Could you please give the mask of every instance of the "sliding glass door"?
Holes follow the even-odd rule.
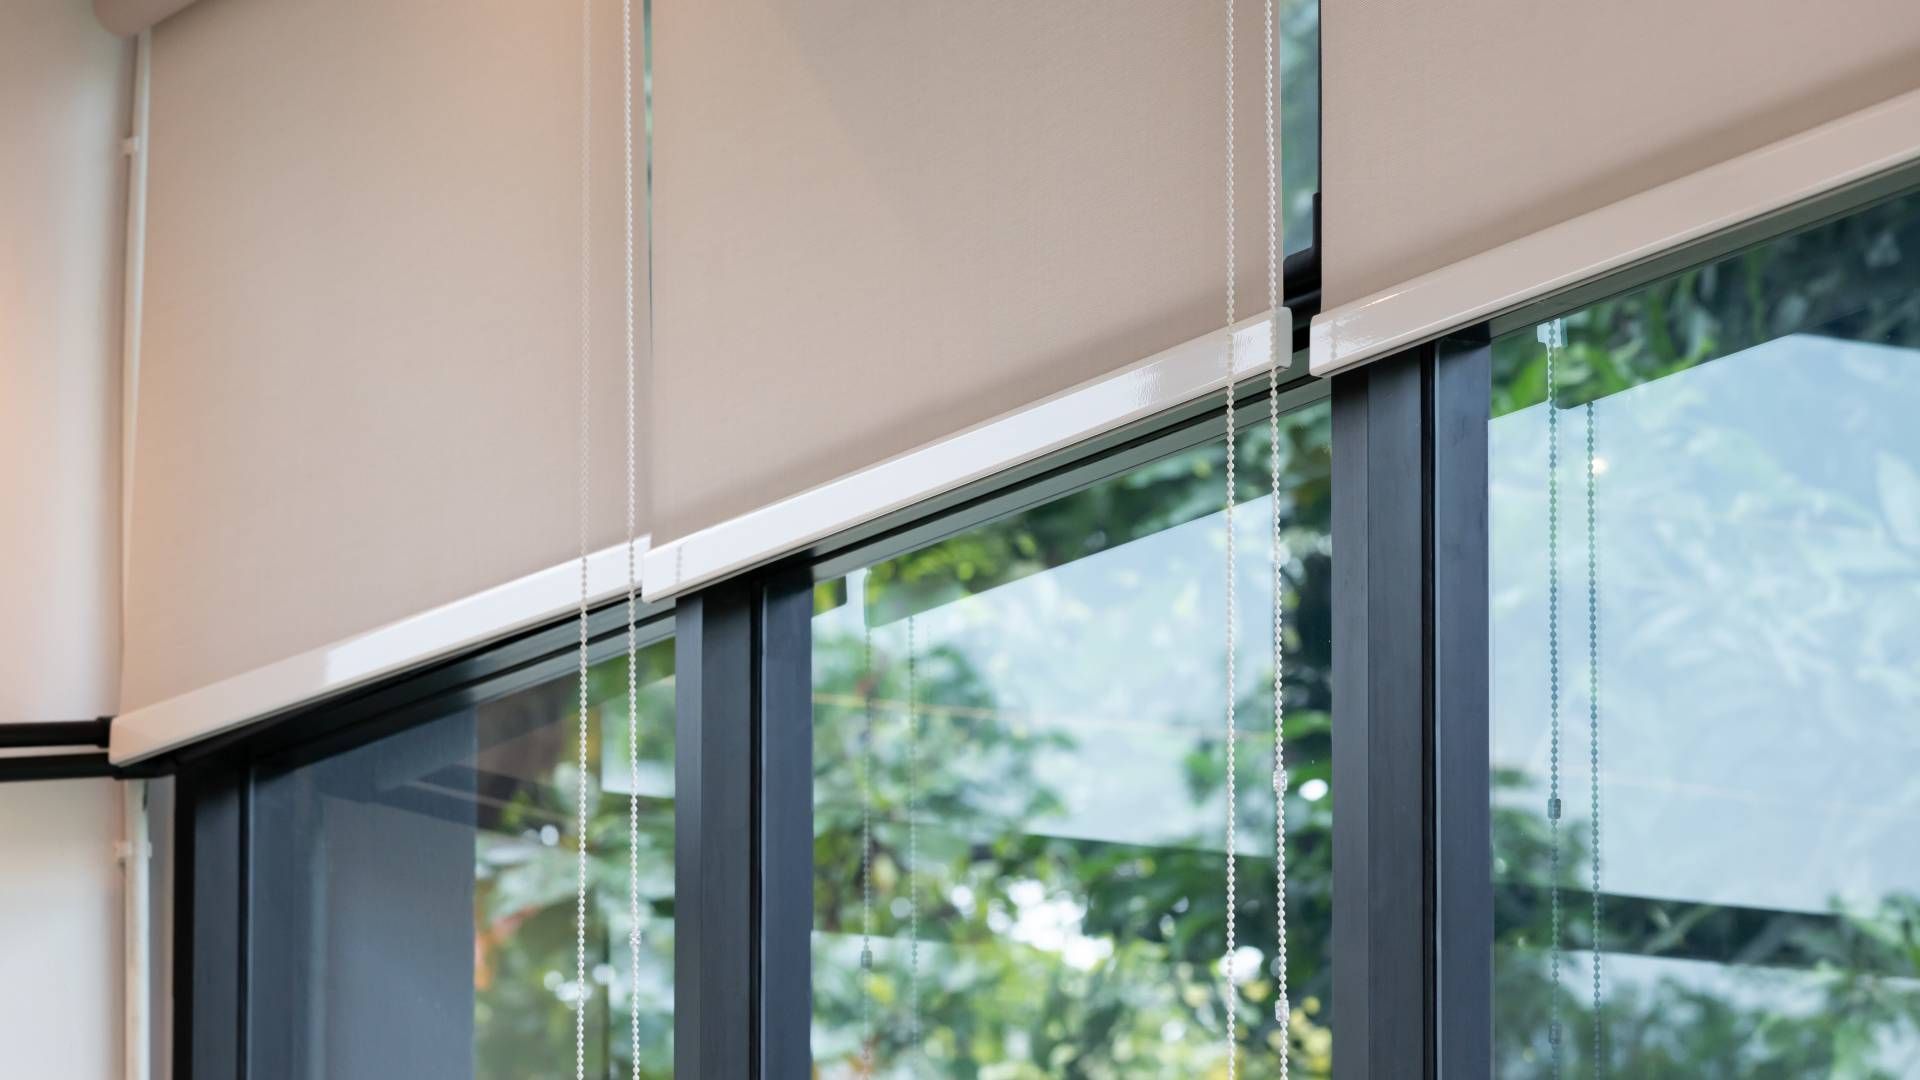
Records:
[[[1495,340],[1489,451],[1491,749],[1496,956],[1495,1029],[1498,1076],[1914,1076],[1920,1070],[1920,558],[1920,195],[1905,195],[1812,226]]]

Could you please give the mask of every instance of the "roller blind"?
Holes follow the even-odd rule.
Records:
[[[1335,308],[1920,87],[1920,7],[1905,0],[1865,0],[1838,6],[1779,0],[1704,0],[1683,4],[1633,0],[1602,4],[1541,4],[1525,0],[1479,0],[1442,4],[1350,0],[1330,10],[1323,32],[1324,96],[1323,311]]]
[[[1132,0],[995,1],[986,3],[710,0],[655,9],[654,251],[655,379],[654,541],[662,543],[882,460],[1217,329],[1224,323],[1224,5]],[[1265,294],[1260,9],[1240,4],[1241,315],[1252,314]],[[1313,102],[1294,96],[1288,150],[1310,164]],[[1312,8],[1286,4],[1294,71],[1311,49]]]
[[[146,706],[566,561],[576,553],[580,8],[504,0],[352,0],[305,5],[206,0],[154,29],[146,290],[122,709]],[[596,51],[594,545],[611,544],[624,534],[624,359],[622,354],[619,4],[599,3]]]

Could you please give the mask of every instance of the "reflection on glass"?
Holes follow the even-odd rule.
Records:
[[[1287,252],[1297,252],[1312,246],[1314,239],[1313,199],[1319,191],[1320,173],[1320,0],[1280,0],[1281,135],[1284,146],[1281,162]]]
[[[1534,328],[1496,340],[1490,451],[1493,802],[1495,831],[1497,1068],[1502,1077],[1549,1076],[1558,1016],[1564,1076],[1595,1075],[1592,883],[1599,832],[1600,1056],[1608,1076],[1920,1076],[1920,728],[1920,292],[1920,197],[1906,195],[1568,315],[1549,403],[1545,346]],[[1553,752],[1548,549],[1557,549],[1561,823],[1557,877],[1548,808]],[[1548,409],[1558,426],[1558,528],[1549,527]],[[1597,670],[1587,662],[1589,556],[1599,631]],[[1552,983],[1555,891],[1562,911],[1560,983]],[[1596,523],[1589,544],[1586,503],[1591,458]],[[1598,717],[1598,788],[1591,765]]]
[[[255,832],[257,973],[254,1060],[262,1075],[317,1078],[558,1076],[572,1072],[575,920],[578,675],[572,674],[437,718],[319,762],[266,768],[258,788]],[[628,1017],[636,1006],[641,1018],[641,1076],[672,1076],[673,839],[673,646],[670,640],[643,649],[639,657],[641,756],[640,879],[643,944],[639,999],[635,1001],[627,958],[628,729],[625,655],[594,665],[589,678],[590,852],[588,1075],[629,1076]]]
[[[1217,440],[818,587],[814,628],[815,819],[814,1056],[819,1076],[1202,1076],[1224,1067],[1223,1003],[1217,971],[1224,940],[1222,446]],[[1284,418],[1282,456],[1287,589],[1291,972],[1295,1076],[1326,1076],[1330,1066],[1328,935],[1330,922],[1328,410],[1320,403]],[[1263,425],[1244,436],[1241,456],[1239,685],[1243,1076],[1274,1076],[1272,990],[1266,974],[1273,924],[1267,434]]]

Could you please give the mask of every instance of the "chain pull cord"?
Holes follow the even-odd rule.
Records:
[[[869,623],[863,627],[863,677],[862,681],[863,723],[860,738],[861,761],[860,778],[861,808],[861,940],[862,1024],[864,1033],[861,1052],[862,1076],[872,1076],[874,1067],[874,1034],[872,1010],[872,981],[873,961],[872,944],[873,904],[872,881],[872,802],[871,779],[873,763],[873,746],[875,675],[873,660],[872,628]]]
[[[1549,829],[1550,978],[1549,1014],[1550,1074],[1557,1080],[1562,1070],[1560,978],[1562,951],[1559,821],[1561,816],[1560,783],[1560,702],[1558,584],[1558,436],[1556,368],[1562,341],[1562,324],[1557,320],[1542,325],[1537,332],[1546,349],[1547,487],[1547,543],[1549,787],[1546,811]]]
[[[1591,959],[1593,1074],[1596,1078],[1606,1075],[1601,1008],[1603,995],[1602,946],[1600,739],[1600,622],[1597,543],[1597,485],[1595,403],[1590,399],[1585,406],[1586,436],[1586,487],[1589,749],[1590,785],[1590,835]]]
[[[1226,2],[1226,262],[1226,376],[1225,439],[1226,443],[1224,516],[1226,580],[1225,632],[1225,760],[1226,816],[1225,944],[1223,966],[1227,1080],[1237,1078],[1238,1052],[1237,1028],[1238,1008],[1235,955],[1237,951],[1237,894],[1236,661],[1236,542],[1234,521],[1236,501],[1236,426],[1234,388],[1236,369],[1234,325],[1237,319],[1235,177],[1235,0]]]
[[[1282,543],[1282,509],[1280,496],[1281,440],[1278,384],[1283,351],[1281,318],[1282,272],[1280,257],[1284,229],[1279,206],[1281,148],[1278,129],[1278,32],[1275,0],[1266,0],[1266,59],[1267,239],[1269,334],[1268,395],[1269,463],[1271,511],[1270,553],[1272,573],[1271,587],[1274,760],[1272,782],[1275,804],[1275,944],[1273,974],[1276,990],[1274,1014],[1279,1031],[1279,1080],[1288,1080],[1290,1069],[1290,999],[1288,994],[1287,865],[1286,797],[1290,786],[1285,754],[1285,715],[1284,566],[1286,558]]]
[[[907,761],[907,878],[909,909],[908,1037],[910,1046],[918,1048],[920,1036],[920,1012],[918,970],[919,948],[919,868],[917,834],[919,767],[917,688],[917,646],[915,616],[909,615],[906,621],[907,647],[906,695]]]
[[[630,1065],[633,1080],[641,1078],[639,1001],[641,989],[640,956],[642,938],[639,891],[639,757],[640,719],[638,706],[637,631],[639,581],[637,563],[637,431],[636,408],[637,384],[636,332],[633,65],[634,42],[632,0],[622,0],[622,42],[624,167],[626,426],[627,488],[626,519],[627,590],[626,595],[627,630],[626,634],[629,796],[628,813],[629,1018]]]
[[[593,0],[582,0],[581,32],[580,261],[579,271],[580,303],[578,488],[579,540],[579,677],[577,711],[575,969],[573,1000],[574,1018],[574,1080],[585,1080],[586,1016],[590,996],[586,973],[589,831],[588,808],[589,672],[588,642],[590,461],[591,255],[592,14]]]

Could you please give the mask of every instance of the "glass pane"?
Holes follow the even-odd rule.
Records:
[[[1496,1041],[1500,1076],[1549,1076],[1557,1049],[1567,1077],[1594,1076],[1596,1056],[1614,1076],[1912,1076],[1920,1073],[1920,860],[1913,855],[1920,824],[1920,365],[1920,197],[1909,194],[1821,224],[1496,341],[1490,448],[1493,796],[1496,894]]]
[[[257,788],[254,851],[256,881],[253,1055],[264,1075],[317,1078],[570,1076],[573,1062],[578,676],[574,674],[466,708],[319,762],[266,771]],[[673,644],[666,640],[640,651],[640,868],[642,956],[638,1002],[632,997],[627,938],[628,770],[625,655],[594,665],[589,678],[590,836],[588,977],[594,985],[588,1017],[588,1075],[629,1076],[628,1017],[637,1003],[641,1019],[641,1076],[672,1075],[673,867]]]
[[[1225,1065],[1219,960],[1225,945],[1223,443],[1216,440],[818,587],[814,628],[815,841],[814,1054],[818,1076],[1205,1076]],[[1321,403],[1284,417],[1282,459],[1287,629],[1291,985],[1296,1076],[1326,1076],[1330,1061],[1329,413]],[[1275,1076],[1273,990],[1266,974],[1274,924],[1268,436],[1262,423],[1240,443],[1238,741],[1241,1018],[1247,1076]]]
[[[1320,92],[1320,57],[1319,0],[1281,0],[1282,35],[1281,162],[1287,250],[1290,254],[1313,246],[1312,204],[1319,190]],[[1257,110],[1243,115],[1241,122],[1261,123]],[[1259,12],[1243,7],[1243,14],[1257,19]]]

